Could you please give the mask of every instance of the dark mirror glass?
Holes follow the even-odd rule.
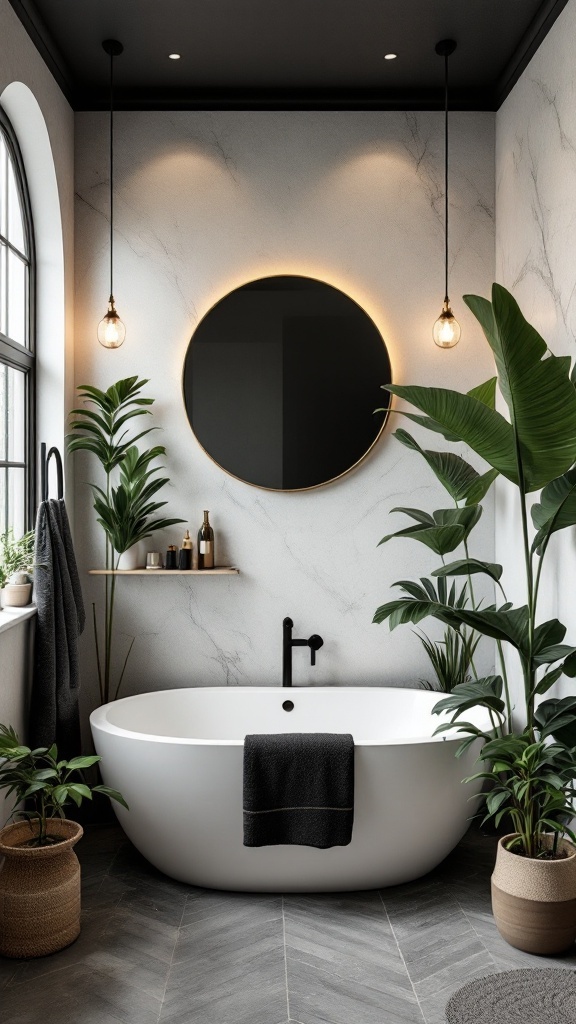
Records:
[[[280,490],[297,490],[321,485],[347,472],[367,454],[383,430],[387,412],[373,413],[377,407],[389,408],[389,395],[380,388],[391,381],[391,367],[384,341],[372,320],[357,303],[336,288],[316,280],[295,276],[276,276],[249,283],[228,294],[209,311],[195,331],[186,355],[183,386],[186,410],[194,434],[208,455],[224,470],[253,485]]]

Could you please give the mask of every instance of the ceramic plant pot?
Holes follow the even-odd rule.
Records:
[[[560,953],[570,948],[576,940],[576,848],[566,839],[559,840],[558,848],[569,855],[561,860],[545,860],[520,856],[507,849],[505,844],[513,838],[513,834],[501,838],[498,844],[495,868],[492,877],[492,908],[499,932],[510,945],[527,952],[544,955]],[[544,836],[545,844],[551,849],[553,836]]]
[[[144,542],[138,542],[119,556],[118,565],[118,570],[132,570],[145,567],[146,558],[146,546]]]
[[[4,603],[5,607],[22,607],[30,604],[32,589],[32,584],[29,582],[21,584],[17,584],[7,583],[3,591]]]
[[[0,875],[0,955],[16,958],[40,957],[57,951],[71,944],[80,934],[80,866],[73,848],[83,834],[81,826],[71,820],[55,818],[50,822],[49,833],[61,837],[62,841],[54,845],[43,847],[22,846],[31,838],[31,829],[27,820],[6,826],[0,832],[0,856],[5,858]]]

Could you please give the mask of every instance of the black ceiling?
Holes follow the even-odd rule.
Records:
[[[118,38],[126,48],[115,64],[115,105],[120,109],[432,109],[442,105],[443,61],[433,52],[437,41],[452,36],[459,46],[450,60],[451,108],[497,110],[568,0],[9,0],[75,109],[101,109],[107,107],[109,62],[100,45],[104,38]],[[387,52],[397,52],[397,60],[383,60]],[[180,60],[167,59],[173,50],[182,54]]]

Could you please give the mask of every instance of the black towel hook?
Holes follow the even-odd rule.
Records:
[[[49,490],[49,463],[51,458],[54,457],[56,465],[57,476],[58,498],[63,499],[64,495],[62,458],[57,447],[52,447],[46,455],[46,444],[42,442],[40,448],[41,476],[41,500],[44,501],[48,500]]]

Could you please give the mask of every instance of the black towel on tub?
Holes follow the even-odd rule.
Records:
[[[351,840],[354,811],[354,742],[351,734],[313,733],[246,735],[244,745],[244,845],[251,847],[274,845],[298,845],[325,848],[348,845]]]

